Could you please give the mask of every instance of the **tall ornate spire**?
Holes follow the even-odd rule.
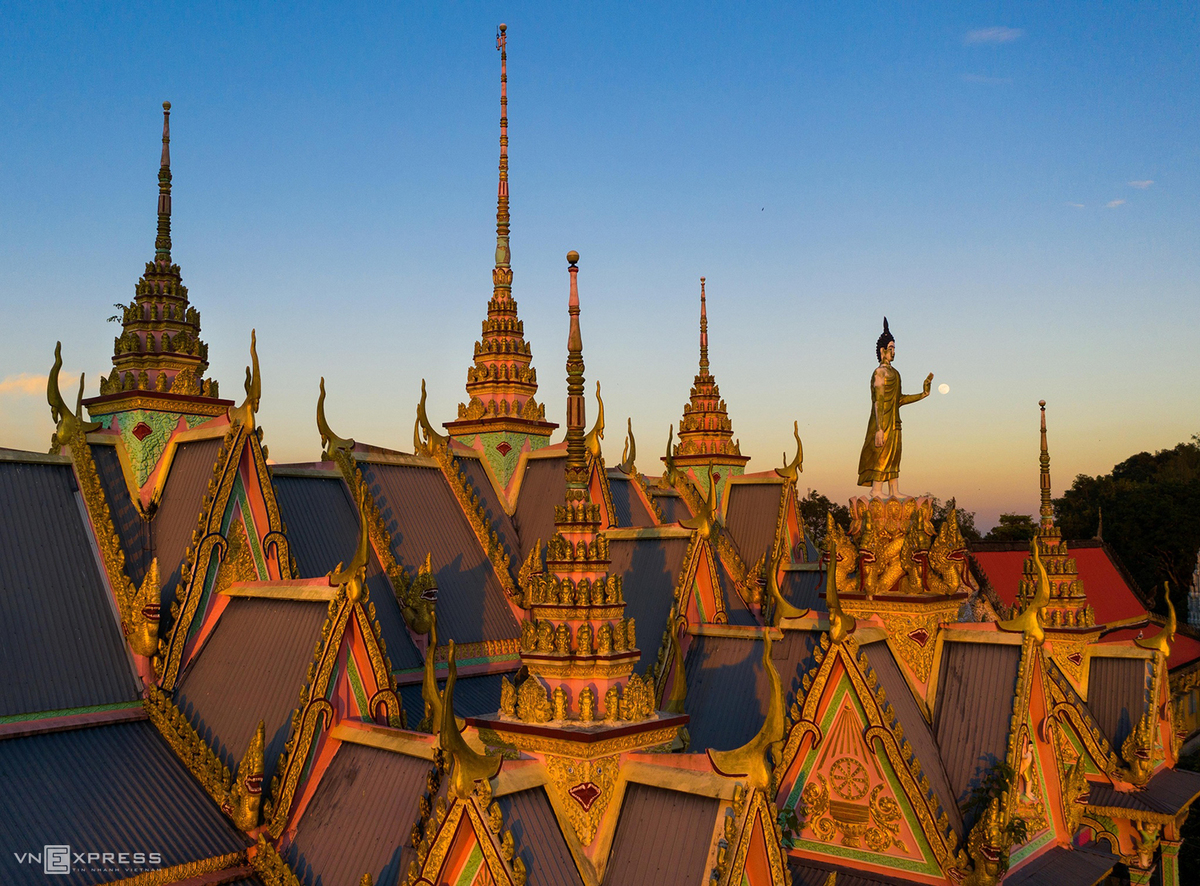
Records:
[[[545,421],[545,406],[536,402],[537,383],[536,372],[531,365],[531,347],[523,338],[523,324],[518,317],[516,301],[512,297],[512,279],[510,243],[506,25],[500,24],[497,33],[497,49],[501,52],[500,149],[496,226],[497,235],[493,276],[493,295],[489,302],[481,340],[475,344],[473,366],[468,369],[466,388],[469,400],[459,404],[457,420],[445,423],[445,427],[459,443],[481,450],[503,485],[510,483],[520,450],[544,448],[557,424]]]
[[[1069,555],[1069,551],[1055,522],[1051,493],[1050,460],[1048,449],[1045,408],[1046,403],[1043,399],[1040,403],[1040,522],[1036,532],[1036,543],[1051,586],[1050,602],[1043,614],[1047,628],[1091,628],[1094,624],[1094,612],[1088,603],[1082,582],[1079,577],[1075,559]],[[1023,603],[1032,600],[1038,587],[1037,565],[1031,555],[1025,562],[1018,593]]]
[[[170,157],[169,102],[163,102],[162,148],[158,178],[157,225],[154,260],[146,263],[144,273],[135,286],[135,298],[119,315],[124,331],[114,340],[113,372],[100,382],[100,396],[84,401],[93,417],[126,412],[135,409],[204,416],[220,414],[229,403],[218,401],[217,382],[202,378],[208,367],[207,346],[200,338],[200,313],[189,305],[187,287],[183,285],[179,266],[172,261],[171,220],[172,205]],[[190,398],[186,408],[171,399],[177,395]]]
[[[713,478],[723,488],[729,476],[742,473],[749,457],[741,455],[739,444],[733,440],[732,425],[714,377],[711,373],[708,350],[708,325],[706,301],[705,278],[700,277],[700,351],[699,368],[679,425],[679,443],[675,446],[674,459],[677,466],[690,470],[693,480],[706,490],[708,483],[707,467],[710,462],[719,467]]]
[[[509,690],[506,715],[523,719],[579,720],[586,724],[598,720],[643,720],[654,715],[653,687],[632,673],[638,658],[633,620],[625,617],[621,577],[609,575],[609,543],[600,526],[601,510],[589,495],[587,458],[584,443],[584,371],[577,276],[578,253],[568,252],[570,281],[567,379],[568,383],[566,485],[563,504],[555,508],[555,533],[547,546],[546,572],[530,576],[523,590],[532,618],[523,631],[520,654],[531,675],[515,696]]]
[[[171,178],[169,145],[170,139],[169,128],[170,102],[163,102],[163,123],[162,150],[159,175],[158,226],[155,244],[156,252],[155,261],[159,264],[170,264],[171,241],[170,234],[171,210]]]

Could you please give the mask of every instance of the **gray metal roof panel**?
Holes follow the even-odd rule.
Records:
[[[438,589],[437,605],[439,644],[453,638],[458,644],[517,637],[520,630],[495,571],[446,480],[439,469],[402,465],[362,464],[362,471],[391,535],[394,555],[406,568],[416,569],[430,553]]]
[[[677,523],[683,520],[690,519],[692,515],[682,497],[675,495],[660,495],[655,497],[655,501],[663,515],[665,524]]]
[[[568,886],[573,883],[582,886],[581,878],[544,789],[539,787],[498,798],[505,828],[512,831],[517,857],[521,858],[527,869],[529,886]]]
[[[126,559],[125,572],[135,584],[140,585],[151,562],[151,552],[150,525],[141,515],[130,496],[115,446],[103,445],[90,445],[90,450],[110,512],[111,517]]]
[[[152,541],[152,555],[157,557],[162,584],[162,610],[164,622],[169,618],[170,604],[174,602],[182,563],[193,534],[197,527],[208,484],[213,479],[217,456],[223,441],[218,438],[181,443],[176,449],[158,507],[150,522]]]
[[[554,518],[554,507],[563,503],[566,489],[565,470],[565,449],[561,457],[528,459],[521,483],[513,516],[513,522],[519,535],[522,563],[539,539],[546,545],[555,533]]]
[[[370,872],[375,883],[395,884],[415,855],[411,842],[411,826],[417,819],[419,798],[426,788],[431,762],[419,758],[344,741],[336,752],[299,821],[285,857],[305,886],[358,886],[363,874]]]
[[[614,539],[610,541],[610,574],[621,576],[627,616],[635,619],[636,640],[642,655],[635,671],[643,675],[656,659],[667,624],[674,591],[689,543],[688,538],[663,538],[659,539]]]
[[[807,608],[819,613],[826,613],[828,609],[825,600],[825,572],[815,570],[785,570],[780,587],[781,595],[793,605],[799,608]]]
[[[717,577],[726,607],[727,624],[745,626],[756,626],[761,624],[750,610],[737,591],[735,584],[724,562],[718,555],[718,564]]]
[[[824,886],[830,873],[836,873],[836,886],[914,886],[920,882],[873,872],[865,872],[807,858],[799,859],[788,856],[786,860],[793,886]]]
[[[505,551],[512,560],[516,561],[520,555],[520,547],[517,532],[510,516],[505,510],[481,460],[477,458],[459,458],[458,461],[468,482],[479,496],[487,517],[496,531]]]
[[[359,529],[358,511],[346,485],[337,474],[328,478],[275,476],[273,484],[291,549],[302,577],[319,577],[352,559],[357,544]],[[413,644],[391,586],[372,549],[367,569],[367,585],[386,646],[389,659],[394,669],[418,668],[424,661]]]
[[[0,880],[6,884],[43,884],[57,879],[78,884],[100,883],[140,873],[135,869],[119,873],[73,869],[71,877],[45,876],[41,865],[17,864],[13,850],[41,852],[44,845],[71,845],[73,852],[161,852],[164,867],[245,849],[249,842],[230,824],[149,723],[145,720],[8,739],[0,742],[0,828],[0,845],[7,847],[0,861]]]
[[[497,673],[456,678],[454,697],[454,706],[456,714],[461,717],[476,717],[497,713],[500,708],[501,681],[506,675],[511,682],[515,674]],[[401,698],[410,728],[415,726],[424,716],[424,703],[419,682],[399,686]],[[439,674],[439,691],[444,689],[444,679]]]
[[[1141,790],[1118,792],[1107,782],[1099,782],[1091,784],[1088,799],[1088,805],[1099,807],[1110,807],[1153,812],[1168,815],[1176,815],[1200,794],[1200,773],[1177,769],[1161,769]]]
[[[1148,670],[1146,661],[1139,658],[1123,658],[1091,656],[1087,706],[1112,747],[1119,752],[1122,744],[1146,710]]]
[[[886,642],[879,641],[862,647],[904,731],[904,736],[911,744],[924,773],[928,776],[935,793],[956,832],[962,834],[962,820],[956,796],[950,785],[941,758],[941,753],[932,728],[925,719],[901,670]]]
[[[615,513],[616,525],[620,527],[648,527],[656,525],[653,517],[635,488],[635,484],[622,472],[616,469],[608,471],[610,491]]]
[[[0,675],[0,716],[72,709],[139,699],[141,686],[135,675],[77,494],[73,470],[69,465],[4,462],[0,463]]]
[[[236,767],[261,719],[265,722],[266,736],[264,784],[269,784],[289,731],[292,716],[328,612],[325,603],[247,598],[232,598],[196,659],[189,665],[178,688],[176,702],[202,736],[231,769]]]
[[[1004,760],[1021,652],[1021,646],[956,641],[945,643],[933,723],[946,772],[953,793],[952,802],[961,804],[986,770],[996,762]],[[963,826],[970,828],[974,822],[966,821]]]
[[[781,483],[732,483],[727,487],[728,503],[726,513],[726,525],[748,567],[752,567],[761,556],[768,555],[774,541],[781,497],[785,486]]]
[[[719,800],[630,782],[624,796],[605,878],[605,886],[638,886],[651,882],[658,886],[690,886],[707,882],[708,872],[705,867],[721,804]]]
[[[1096,843],[1085,847],[1055,846],[1006,875],[1003,881],[1006,886],[1095,886],[1120,861],[1120,857],[1107,852]]]
[[[687,685],[685,711],[691,718],[688,727],[691,737],[691,748],[695,753],[706,749],[727,750],[742,746],[761,729],[767,711],[769,680],[763,667],[761,637],[732,637],[698,636],[693,638],[685,662]],[[781,679],[786,706],[799,688],[804,672],[814,664],[812,652],[819,638],[818,633],[806,631],[786,631],[783,638],[772,644],[772,659]]]

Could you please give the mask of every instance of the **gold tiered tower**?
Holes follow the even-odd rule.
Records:
[[[466,387],[469,402],[459,404],[457,419],[443,424],[457,442],[480,451],[503,487],[508,487],[513,478],[520,452],[544,448],[557,424],[545,421],[545,406],[536,402],[537,381],[529,343],[525,341],[512,290],[513,275],[509,242],[510,227],[508,173],[506,26],[501,24],[498,31],[497,46],[501,53],[501,100],[499,177],[497,215],[497,241],[493,274],[493,294],[488,303],[487,318],[483,323],[481,340],[475,343],[473,366],[468,369]]]

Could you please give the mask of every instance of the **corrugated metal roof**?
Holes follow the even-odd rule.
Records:
[[[900,668],[886,642],[881,641],[862,646],[875,673],[904,730],[904,737],[908,739],[942,806],[956,832],[962,834],[962,821],[955,794],[951,788],[941,758],[941,754],[932,729],[925,719]]]
[[[935,731],[949,783],[953,792],[952,802],[961,804],[983,773],[996,762],[1004,760],[1021,652],[1021,646],[989,643],[951,642],[945,643],[934,717]],[[966,821],[963,826],[970,828],[974,822]]]
[[[519,535],[521,552],[519,561],[523,562],[539,539],[546,545],[555,533],[554,518],[554,507],[563,503],[566,489],[565,472],[565,451],[561,457],[531,459],[527,461],[524,475],[522,479],[513,516],[513,522]]]
[[[636,638],[642,656],[635,670],[642,675],[655,660],[666,628],[674,591],[689,543],[688,538],[661,538],[657,539],[615,539],[610,541],[610,574],[621,576],[627,616],[635,619]]]
[[[176,702],[195,727],[231,769],[236,767],[261,719],[265,721],[266,737],[264,785],[269,785],[287,737],[291,719],[327,615],[327,606],[320,602],[303,602],[248,598],[232,598],[198,657],[190,664],[178,688]]]
[[[615,513],[614,516],[619,527],[648,527],[656,525],[654,519],[634,487],[634,483],[620,470],[609,470],[608,475],[611,496]]]
[[[720,800],[630,782],[624,797],[605,878],[605,886],[640,886],[649,882],[661,886],[690,886],[707,882],[708,872],[705,867],[720,805]]]
[[[727,624],[745,626],[758,626],[760,622],[749,609],[736,589],[736,585],[729,573],[725,563],[718,554],[717,559],[719,564],[717,572],[717,577],[726,607]]]
[[[501,680],[506,675],[512,682],[514,674],[496,673],[476,676],[458,677],[455,684],[454,705],[456,714],[461,717],[482,716],[497,713],[500,708]],[[420,683],[401,685],[399,689],[409,726],[414,728],[424,715],[424,705]],[[444,690],[444,675],[439,673],[439,690]]]
[[[132,670],[132,665],[76,493],[73,470],[69,465],[0,462],[0,675],[0,717],[137,700],[141,687]]]
[[[90,445],[90,449],[117,534],[126,558],[125,571],[134,583],[140,585],[151,562],[150,547],[150,524],[143,518],[130,497],[115,446],[101,445]]]
[[[1003,881],[1006,886],[1094,886],[1120,861],[1120,857],[1107,852],[1096,843],[1085,847],[1055,846],[1005,876]]]
[[[174,601],[183,559],[198,523],[208,483],[213,479],[217,456],[222,440],[217,438],[181,443],[176,450],[158,508],[151,520],[152,556],[157,556],[162,584],[162,610],[164,623],[169,619],[170,605]]]
[[[539,787],[497,798],[503,817],[504,827],[512,831],[517,855],[526,865],[529,886],[565,886],[583,883],[544,789]]]
[[[302,577],[318,577],[327,574],[340,563],[350,562],[356,548],[359,529],[357,509],[345,484],[339,476],[328,478],[275,476],[273,483],[291,549]],[[409,635],[392,588],[372,549],[367,570],[367,582],[370,599],[374,604],[389,658],[394,669],[418,667],[423,661]]]
[[[411,842],[411,827],[418,817],[418,800],[425,788],[431,765],[427,760],[343,741],[322,777],[300,820],[285,857],[305,886],[358,886],[363,874],[369,872],[376,884],[395,884],[415,855]]]
[[[458,644],[518,637],[519,629],[498,578],[458,502],[440,470],[416,466],[363,464],[361,468],[392,538],[394,556],[409,569],[417,568],[430,552],[438,589],[437,607],[439,644],[454,639]]]
[[[1147,690],[1147,662],[1142,659],[1092,656],[1090,660],[1090,669],[1087,705],[1112,747],[1119,752],[1122,744],[1146,710]]]
[[[780,587],[781,595],[794,606],[811,609],[818,613],[827,613],[827,607],[824,595],[826,578],[823,571],[785,570]]]
[[[1107,782],[1098,782],[1091,785],[1088,800],[1089,805],[1099,807],[1111,807],[1152,812],[1169,815],[1176,815],[1200,793],[1200,773],[1176,769],[1162,769],[1151,778],[1144,788],[1134,791],[1118,792]]]
[[[520,546],[516,530],[511,518],[504,509],[499,497],[480,459],[474,458],[460,458],[458,461],[469,483],[479,496],[485,512],[500,539],[505,551],[512,560],[519,562]]]
[[[736,543],[740,554],[748,566],[753,566],[760,557],[768,554],[774,542],[781,496],[784,488],[784,483],[750,483],[740,484],[731,482],[726,493],[729,497],[726,513],[726,526]]]
[[[663,515],[665,524],[679,523],[681,520],[690,519],[692,515],[683,499],[678,494],[672,495],[668,494],[654,496],[655,501]]]
[[[13,853],[42,852],[44,845],[71,845],[73,852],[159,852],[164,867],[244,849],[249,842],[229,823],[146,720],[0,740],[0,843],[5,849],[0,858],[0,882],[43,886],[51,880],[90,885],[140,873],[135,869],[122,873],[73,870],[71,877],[45,876],[41,864],[19,864]]]
[[[823,886],[831,872],[837,873],[836,886],[915,886],[919,882],[898,877],[860,871],[809,859],[799,859],[789,856],[786,861],[792,877],[793,886]]]
[[[691,737],[691,750],[697,753],[706,749],[727,750],[742,746],[762,728],[768,704],[769,680],[762,666],[762,638],[699,636],[693,638],[684,664],[688,687],[684,711],[692,717],[688,727]],[[807,631],[788,631],[772,647],[772,657],[782,683],[786,704],[790,703],[805,671],[813,664],[812,651],[820,635]]]

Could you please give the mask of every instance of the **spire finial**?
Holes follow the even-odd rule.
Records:
[[[1047,403],[1042,399],[1039,403],[1041,412],[1040,423],[1041,441],[1040,464],[1040,489],[1041,499],[1040,514],[1042,527],[1048,528],[1053,526],[1054,514],[1051,499],[1050,458],[1048,451],[1045,409]]]
[[[705,277],[700,277],[701,286],[700,303],[700,366],[702,374],[706,374],[709,366],[708,351],[708,343],[707,320],[706,308]]]
[[[498,188],[496,268],[509,268],[511,259],[509,240],[509,227],[510,223],[508,181],[508,140],[506,51],[506,24],[500,23],[497,32],[497,48],[501,54],[501,96],[499,180]]]
[[[164,117],[161,160],[159,175],[158,224],[155,245],[155,259],[157,263],[169,264],[171,259],[170,217],[171,213],[171,179],[169,145],[170,139],[169,126],[170,102],[164,102],[162,107]]]
[[[584,440],[585,415],[583,347],[579,320],[580,308],[577,280],[579,254],[572,250],[567,255],[570,276],[569,309],[570,324],[568,342],[567,379],[567,472],[568,486],[582,486],[586,484],[587,471],[586,452]]]

